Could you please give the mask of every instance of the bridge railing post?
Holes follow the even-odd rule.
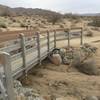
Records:
[[[27,67],[26,58],[26,50],[25,41],[25,37],[23,33],[18,34],[20,35],[21,42],[22,54],[23,64],[24,70],[24,72],[27,76],[27,71],[24,69]]]
[[[70,39],[71,33],[70,35],[70,30],[68,28],[68,49],[70,46]]]
[[[50,35],[48,30],[47,33],[47,42],[48,50],[48,54],[50,51]]]
[[[2,93],[5,92],[6,92],[6,94],[2,96],[6,96],[4,98],[4,100],[6,99],[7,100],[17,100],[15,98],[14,87],[12,74],[11,65],[11,58],[9,54],[4,52],[0,52],[1,63],[2,63],[4,69],[5,81],[5,85],[4,87],[2,85],[4,85],[4,83],[2,84],[1,82],[0,85],[3,90]],[[5,87],[5,91],[4,88]]]
[[[81,35],[80,40],[81,38],[80,42],[80,45],[83,45],[83,28],[81,28]]]
[[[38,32],[36,33],[37,37],[37,44],[38,56],[39,65],[41,65],[41,58],[40,45],[40,36]]]
[[[56,30],[54,30],[54,48],[56,48]]]

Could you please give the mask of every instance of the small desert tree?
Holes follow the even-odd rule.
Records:
[[[7,28],[7,26],[4,22],[0,22],[0,28]]]
[[[47,20],[49,21],[47,22],[50,22],[54,25],[59,21],[61,20],[61,15],[57,15],[59,14],[55,15],[57,14],[50,16],[49,16]]]

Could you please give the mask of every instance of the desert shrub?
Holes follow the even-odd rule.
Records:
[[[92,27],[91,30],[100,31],[100,28],[98,27]]]
[[[87,34],[84,35],[88,37],[93,37],[93,33],[90,31],[89,30]]]
[[[16,19],[12,19],[12,22],[16,22]]]
[[[89,27],[90,26],[100,27],[100,18],[94,18],[92,22],[88,23]]]
[[[54,15],[50,16],[47,20],[47,21],[52,23],[54,25],[59,21],[61,20],[61,16],[59,15]]]
[[[46,24],[46,21],[42,20],[41,23]]]
[[[64,28],[64,25],[62,24],[59,25],[60,28]]]
[[[9,17],[9,18],[12,22],[16,22],[16,19],[13,17]]]
[[[26,27],[26,24],[22,23],[20,23],[20,27]]]
[[[74,21],[74,23],[77,23],[81,21],[81,16],[75,15],[77,14],[68,13],[66,14],[64,14],[64,18],[66,18],[70,21]]]
[[[5,23],[1,22],[0,23],[0,28],[7,28],[7,25]]]
[[[82,56],[80,57],[84,59],[81,60],[82,63],[92,57],[94,57],[92,56],[96,53],[97,49],[97,48],[86,43],[81,47],[80,46],[80,51]]]

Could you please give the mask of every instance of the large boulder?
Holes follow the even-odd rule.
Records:
[[[62,63],[62,59],[60,55],[61,54],[53,54],[50,58],[51,62],[54,64],[58,66]]]
[[[24,94],[22,93],[16,96],[16,100],[26,100],[26,98]]]
[[[99,99],[95,96],[88,96],[84,99],[82,100],[97,100]]]

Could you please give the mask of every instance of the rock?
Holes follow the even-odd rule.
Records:
[[[98,75],[99,73],[98,68],[96,66],[94,61],[92,60],[87,60],[86,62],[82,63],[81,63],[76,67],[79,71],[88,75]]]
[[[32,90],[34,89],[28,88],[23,87],[21,83],[20,82],[20,81],[15,80],[14,83],[14,87],[16,96],[16,100],[45,100],[43,99],[39,96],[40,95],[35,92],[37,91]]]
[[[50,58],[50,60],[53,62],[51,63],[55,63],[54,64],[59,66],[62,62],[62,58],[61,58],[60,54],[53,54]]]
[[[20,81],[14,80],[14,88],[22,87],[22,85]]]
[[[23,93],[21,93],[21,94],[16,96],[16,100],[26,100],[26,99]]]
[[[44,95],[46,96],[42,96],[44,100],[56,100],[56,97],[52,95]]]
[[[84,99],[82,100],[97,100],[99,99],[95,96],[88,96]]]
[[[62,60],[64,64],[69,65],[70,64],[70,60],[65,56],[65,58],[64,56]]]
[[[66,55],[66,49],[60,49],[60,54],[62,58]]]
[[[44,98],[42,99],[47,100],[51,100],[51,96],[50,95],[46,95],[42,97]]]
[[[28,88],[24,88],[24,95],[28,97],[29,96],[35,97],[39,97],[39,95],[33,91],[33,89]]]
[[[14,86],[16,95],[21,94],[19,93],[23,93],[23,88],[21,83],[19,82],[21,81],[14,80]]]

